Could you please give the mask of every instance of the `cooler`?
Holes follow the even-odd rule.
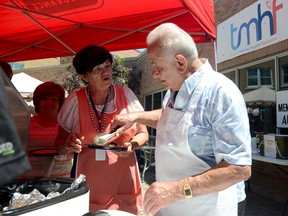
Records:
[[[62,216],[66,215],[73,216],[79,216],[84,214],[89,211],[89,190],[86,182],[81,183],[78,189],[72,190],[51,199],[38,202],[37,203],[11,210],[3,211],[3,208],[9,205],[9,202],[13,193],[18,192],[22,194],[26,194],[30,193],[34,189],[39,190],[43,195],[47,196],[51,192],[55,191],[61,193],[70,186],[75,179],[69,178],[44,178],[42,179],[18,180],[1,187],[0,188],[0,215],[6,216],[10,215],[37,216]]]

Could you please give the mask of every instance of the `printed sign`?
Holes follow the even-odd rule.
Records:
[[[276,158],[276,149],[275,136],[269,135],[264,135],[264,155],[271,158]]]
[[[219,63],[236,57],[265,47],[287,39],[288,31],[287,25],[288,13],[288,0],[259,0],[253,4],[228,19],[217,26],[217,62]]]
[[[277,127],[282,128],[288,128],[288,90],[284,91],[280,91],[276,92],[276,104],[277,122]]]
[[[40,0],[18,0],[20,1],[15,1],[15,4],[19,4],[19,6],[26,8],[31,11],[40,12],[40,13],[49,14],[61,13],[62,15],[67,11],[71,11],[72,9],[74,13],[78,12],[84,9],[85,7],[85,10],[92,9],[96,9],[103,6],[104,0],[44,0],[46,1]]]

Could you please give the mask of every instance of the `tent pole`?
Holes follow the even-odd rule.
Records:
[[[32,20],[35,23],[45,31],[56,40],[69,50],[74,54],[76,53],[75,51],[62,41],[54,35],[45,27],[35,19],[31,16],[29,11],[20,9],[18,8],[12,8],[14,9],[22,11],[20,12],[22,13]],[[7,7],[7,5],[2,4],[2,6]],[[64,20],[67,21],[72,22],[69,20]],[[15,4],[13,1],[12,3],[15,5]]]
[[[216,71],[218,71],[217,66],[217,57],[216,42],[214,41],[212,41],[212,61],[214,62],[211,62],[213,66],[214,63],[215,72]]]
[[[24,14],[32,20],[45,31],[52,37],[60,43],[74,54],[76,53],[75,51],[62,41],[53,34],[46,28],[40,23],[29,14],[27,13]]]
[[[52,39],[50,38],[51,37],[47,38],[43,40],[39,41],[36,43],[32,44],[28,46],[23,47],[20,49],[15,50],[5,54],[1,55],[0,54],[0,58],[2,58],[6,56],[8,56],[15,53],[19,52],[28,48],[31,47],[39,48],[49,50],[55,50],[56,52],[56,49],[54,49],[47,47],[43,47],[43,46],[41,47],[37,45],[40,44],[46,41]],[[61,32],[57,34],[58,35],[56,36],[61,35],[68,32],[73,30],[74,29],[79,27],[77,26],[75,26],[71,28]],[[71,55],[75,53],[68,52],[67,50],[67,55]],[[58,51],[64,52],[64,50],[62,50],[58,49]]]

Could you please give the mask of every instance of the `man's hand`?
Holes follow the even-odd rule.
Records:
[[[125,131],[133,126],[134,123],[145,125],[156,129],[158,120],[160,119],[162,113],[162,109],[158,109],[158,110],[147,111],[139,112],[134,112],[126,114],[117,115],[112,123],[110,127],[111,132],[117,131],[116,135],[119,136]]]
[[[181,192],[181,185],[182,184],[177,181],[173,182],[154,182],[147,190],[144,197],[144,208],[147,215],[151,214],[154,215],[162,208],[168,206],[181,199],[184,199],[184,195]]]
[[[134,122],[132,118],[132,114],[120,114],[122,115],[117,115],[113,121],[110,127],[111,132],[112,131],[116,131],[116,136],[119,136],[125,132],[125,131],[133,126]]]

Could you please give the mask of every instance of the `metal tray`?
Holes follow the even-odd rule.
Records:
[[[96,149],[109,150],[125,151],[127,150],[127,147],[122,146],[118,146],[116,145],[117,146],[109,145],[111,146],[104,145],[106,146],[101,146],[94,144],[88,144],[87,147],[92,149]]]

